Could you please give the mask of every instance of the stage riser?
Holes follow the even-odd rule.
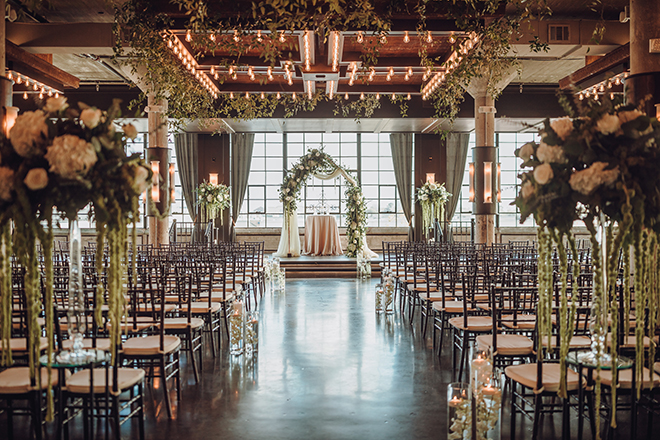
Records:
[[[357,272],[356,264],[346,263],[341,262],[337,263],[330,262],[318,263],[287,262],[281,261],[281,267],[286,269],[287,278],[357,278]],[[380,267],[378,262],[372,264],[372,277],[380,278]]]

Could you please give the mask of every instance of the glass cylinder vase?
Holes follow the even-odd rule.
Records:
[[[87,326],[86,319],[86,304],[83,286],[82,240],[81,233],[77,217],[70,221],[69,228],[69,272],[68,295],[67,324],[67,332],[72,342],[71,348],[67,355],[70,361],[82,360],[86,357],[86,353],[83,349],[83,341]]]
[[[383,312],[383,285],[379,283],[375,285],[375,310],[377,314],[379,314]]]
[[[390,315],[394,314],[394,281],[391,276],[384,279],[383,296],[382,300],[383,304],[383,310],[385,314]]]
[[[457,382],[449,384],[447,388],[447,420],[448,434],[447,438],[454,439],[469,439],[471,431],[471,401],[468,383]]]
[[[259,319],[258,312],[254,311],[252,312],[248,312],[246,322],[245,330],[246,334],[245,339],[245,349],[247,354],[252,354],[258,352],[259,334]]]
[[[230,313],[229,321],[230,327],[230,353],[235,356],[239,356],[244,353],[245,343],[245,300],[243,292],[239,289],[235,292],[235,296]]]

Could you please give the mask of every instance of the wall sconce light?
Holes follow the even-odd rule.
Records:
[[[497,166],[497,202],[500,203],[501,201],[501,163],[498,163]]]
[[[172,203],[175,199],[175,168],[174,163],[170,163],[169,166],[169,179],[170,199]]]
[[[656,119],[660,121],[660,103],[656,104],[655,103],[656,113]]]
[[[5,117],[3,126],[3,130],[7,138],[9,137],[10,129],[14,126],[16,119],[18,115],[19,107],[14,107],[8,106],[10,107],[4,107]]]
[[[160,202],[160,161],[151,161],[151,168],[153,173],[151,193],[152,200],[156,203]]]
[[[492,180],[492,162],[488,161],[489,162],[484,162],[484,193],[483,198],[484,196],[483,203],[492,203],[493,199],[492,198],[492,194],[493,190],[492,185],[493,181]]]
[[[218,185],[218,173],[209,173],[209,180],[210,184],[214,185]]]
[[[475,191],[474,184],[475,172],[475,168],[474,163],[469,163],[469,202],[474,202],[475,200]]]
[[[426,173],[426,182],[429,183],[435,183],[435,173]]]

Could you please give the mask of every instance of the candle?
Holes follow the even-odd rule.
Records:
[[[489,385],[484,386],[482,390],[483,395],[492,396],[498,395],[500,392],[499,388],[494,387],[489,384]]]
[[[454,396],[448,403],[449,407],[457,407],[462,403],[463,399],[460,399],[456,396]]]

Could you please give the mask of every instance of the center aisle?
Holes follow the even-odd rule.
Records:
[[[446,431],[446,384],[451,376],[449,371],[441,372],[432,350],[424,349],[416,325],[412,330],[397,310],[388,318],[374,314],[374,286],[377,281],[360,281],[352,279],[303,279],[287,281],[287,293],[266,294],[260,304],[260,345],[257,359],[231,358],[223,346],[223,358],[206,357],[200,385],[184,386],[183,399],[176,411],[176,420],[168,421],[161,412],[158,422],[146,416],[148,438],[191,439],[205,438],[240,439],[419,439],[443,438]],[[186,378],[188,385],[194,384],[193,378]]]

